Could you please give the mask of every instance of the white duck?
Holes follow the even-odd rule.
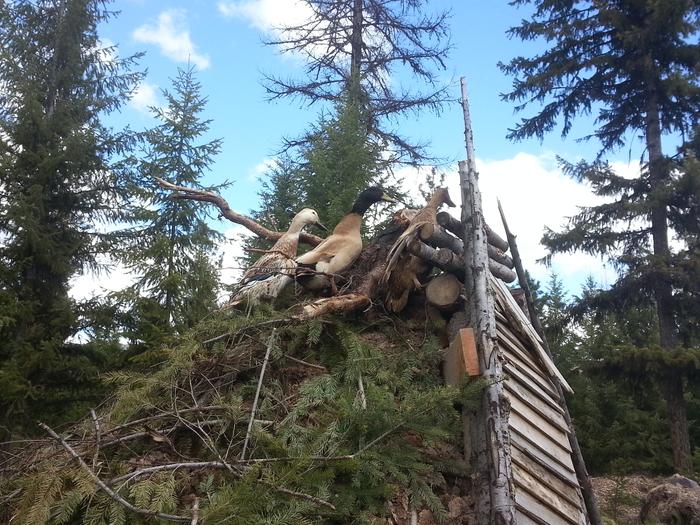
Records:
[[[258,304],[262,301],[272,301],[280,294],[285,287],[293,281],[294,270],[297,266],[295,259],[297,251],[299,236],[304,227],[311,224],[315,224],[325,229],[320,222],[316,211],[306,207],[296,214],[292,220],[288,229],[267,252],[250,267],[246,270],[229,302],[230,307],[245,303],[252,306]]]

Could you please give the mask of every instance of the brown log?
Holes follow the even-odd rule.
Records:
[[[425,294],[427,302],[444,312],[454,312],[459,306],[462,299],[462,284],[452,273],[442,273],[430,281],[425,288]]]
[[[434,247],[448,248],[458,255],[462,255],[464,251],[463,242],[449,233],[442,227],[440,225],[428,223],[422,227],[419,236],[422,241]]]
[[[516,273],[510,269],[506,266],[499,263],[490,258],[489,257],[488,262],[489,268],[492,274],[507,283],[515,281],[516,277]]]
[[[210,203],[218,207],[221,215],[232,222],[243,226],[257,235],[271,241],[277,241],[285,232],[277,232],[266,228],[247,216],[233,211],[227,201],[221,196],[213,192],[172,184],[158,177],[154,177],[162,188],[167,189],[172,191],[171,198],[178,200],[190,200]],[[311,246],[316,246],[323,240],[322,238],[308,233],[302,232],[299,238],[300,241]]]
[[[426,243],[435,247],[448,248],[460,256],[464,253],[463,242],[449,233],[446,229],[439,225],[427,224],[420,230],[420,238]],[[489,257],[497,263],[511,269],[514,267],[513,260],[499,248],[489,243],[487,247]],[[507,280],[506,282],[512,282]]]
[[[446,248],[440,248],[436,249],[429,246],[417,239],[413,239],[407,246],[408,251],[412,254],[437,267],[445,271],[455,274],[461,280],[463,280],[463,259],[457,255],[452,251]]]
[[[464,225],[459,220],[455,218],[446,211],[442,211],[437,214],[437,223],[461,239],[464,235]],[[508,251],[508,243],[486,224],[485,227],[488,244],[489,244],[497,248],[503,252]]]

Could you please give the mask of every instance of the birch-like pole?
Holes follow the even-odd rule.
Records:
[[[254,399],[248,426],[241,454],[240,459],[244,461],[249,441],[252,432],[252,428],[255,420],[255,415],[263,381],[270,354],[273,346],[276,334],[276,328],[273,328],[267,346],[257,386],[255,397]]]
[[[596,499],[587,470],[580,446],[577,439],[573,423],[564,395],[563,389],[559,381],[554,381],[558,397],[558,403],[563,411],[565,421],[569,429],[568,437],[572,452],[572,459],[581,490],[588,516],[591,525],[602,525],[602,519],[598,510]],[[502,207],[499,200],[498,208],[509,246],[520,286],[524,291],[529,315],[533,326],[542,340],[544,348],[548,356],[552,359],[552,354],[543,328],[535,310],[534,301],[527,279],[520,255],[515,236],[510,230]]]
[[[470,454],[474,473],[476,509],[476,523],[486,525],[492,524],[515,525],[515,505],[508,425],[508,419],[510,407],[503,388],[502,358],[497,343],[494,299],[489,284],[489,262],[486,233],[474,156],[473,134],[465,81],[462,77],[461,82],[467,156],[467,161],[458,163],[462,196],[462,221],[465,226],[464,242],[465,250],[465,284],[467,300],[467,318],[475,332],[478,355],[487,385],[484,391],[480,414],[471,414],[465,420],[465,444],[472,449],[464,452]]]

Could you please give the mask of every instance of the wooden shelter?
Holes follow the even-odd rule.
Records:
[[[459,384],[465,374],[482,377],[487,382],[479,408],[463,410],[465,458],[469,461],[472,473],[471,496],[474,506],[472,524],[597,525],[601,523],[587,474],[564,397],[564,391],[573,392],[554,364],[535,312],[515,241],[501,212],[508,241],[504,241],[485,224],[474,161],[473,141],[466,92],[463,82],[463,102],[468,160],[459,164],[462,205],[461,221],[444,218],[439,222],[463,242],[455,252],[460,254],[461,267],[443,268],[457,273],[464,284],[464,308],[453,315],[449,324],[451,341],[444,363],[444,375],[448,383]],[[509,268],[516,268],[522,290],[510,290],[503,281],[513,281]]]

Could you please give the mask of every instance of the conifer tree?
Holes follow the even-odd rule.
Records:
[[[388,147],[393,155],[391,161],[420,161],[426,158],[424,147],[409,140],[392,127],[398,117],[428,109],[438,112],[447,100],[447,87],[439,83],[435,70],[445,68],[444,61],[449,51],[448,14],[445,10],[426,15],[428,2],[421,0],[309,0],[310,17],[299,25],[279,28],[279,38],[266,42],[279,48],[281,52],[301,55],[306,62],[304,78],[289,80],[267,75],[265,85],[271,98],[292,97],[309,103],[328,102],[335,104],[344,102],[365,112],[366,131],[373,141]],[[397,81],[397,73],[402,67],[426,86],[427,90],[409,89]]]
[[[137,57],[119,58],[114,48],[102,48],[96,28],[112,16],[103,0],[20,0],[3,3],[0,14],[0,167],[2,171],[0,213],[0,401],[3,427],[12,429],[39,416],[54,420],[67,413],[76,401],[92,400],[100,357],[86,347],[64,342],[77,331],[77,307],[68,294],[70,279],[84,269],[96,265],[98,255],[110,247],[110,235],[101,233],[100,225],[114,219],[120,181],[118,167],[114,162],[131,145],[129,132],[118,133],[103,125],[102,118],[122,105],[142,75],[132,70]]]
[[[139,168],[139,176],[131,188],[138,203],[130,212],[129,219],[134,225],[128,236],[129,248],[123,252],[127,266],[137,277],[135,284],[126,292],[126,298],[131,299],[129,308],[135,308],[136,314],[130,323],[134,331],[129,334],[130,339],[156,343],[174,330],[179,331],[192,326],[217,305],[218,273],[212,259],[220,234],[208,226],[206,210],[195,201],[173,199],[169,192],[160,187],[155,176],[171,183],[202,189],[202,177],[206,174],[221,146],[221,139],[205,140],[211,120],[203,120],[201,116],[206,104],[193,67],[179,70],[172,82],[172,91],[163,90],[166,106],[151,108],[154,116],[160,123],[143,134],[145,154]]]
[[[510,30],[510,34],[525,40],[544,39],[548,44],[546,50],[530,58],[520,56],[501,67],[515,78],[513,90],[503,96],[506,100],[523,102],[518,109],[537,103],[544,105],[534,116],[525,118],[509,133],[510,138],[542,137],[562,122],[562,135],[569,134],[575,117],[596,111],[595,130],[587,138],[596,138],[601,144],[601,156],[623,145],[632,132],[643,136],[647,157],[646,168],[639,178],[629,179],[616,175],[604,161],[565,165],[565,171],[576,178],[588,181],[598,195],[614,198],[611,203],[584,209],[562,233],[546,232],[544,241],[552,252],[579,250],[614,257],[624,275],[613,288],[619,298],[638,296],[654,304],[659,331],[658,344],[666,354],[680,352],[674,293],[674,257],[669,246],[670,208],[675,177],[662,147],[662,136],[669,133],[687,134],[700,115],[700,89],[697,65],[700,60],[700,47],[698,43],[700,4],[695,0],[639,1],[616,0],[602,4],[590,1],[514,0],[513,5],[532,4],[535,9],[531,19]],[[683,390],[683,368],[667,365],[663,382],[676,469],[685,473],[692,470],[688,425]]]

